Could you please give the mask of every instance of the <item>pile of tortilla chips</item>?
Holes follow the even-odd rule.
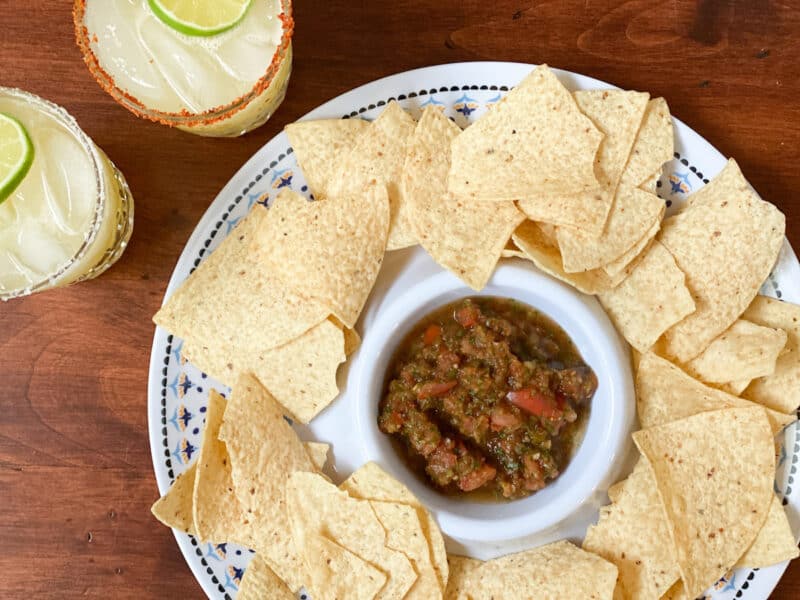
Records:
[[[170,298],[153,320],[184,340],[184,354],[199,368],[234,388],[229,400],[211,392],[202,447],[196,461],[152,508],[161,522],[208,541],[241,543],[257,551],[240,587],[239,598],[290,598],[304,585],[314,599],[341,598],[497,599],[506,597],[627,599],[694,598],[734,567],[763,567],[799,556],[781,500],[774,494],[775,435],[795,419],[800,400],[800,307],[756,294],[776,261],[784,237],[784,215],[753,192],[734,160],[665,221],[665,203],[654,194],[663,164],[673,156],[672,121],[665,101],[639,92],[616,90],[568,91],[545,64],[537,68],[480,119],[463,131],[436,106],[427,106],[417,122],[393,100],[372,123],[358,119],[297,122],[285,128],[315,202],[284,190],[267,210],[258,204]],[[437,522],[408,489],[370,462],[337,486],[322,473],[329,446],[301,442],[283,414],[307,424],[337,396],[336,371],[359,342],[354,328],[378,274],[385,252],[417,245],[474,289],[484,288],[501,257],[521,257],[586,294],[596,294],[622,336],[636,349],[636,403],[642,429],[632,436],[641,456],[631,475],[608,490],[611,501],[587,533],[582,550],[566,541],[485,562],[446,553]]]
[[[327,444],[302,443],[284,416],[284,409],[252,375],[246,373],[239,378],[228,401],[212,390],[198,461],[176,480],[168,493],[153,505],[153,514],[164,523],[210,542],[235,542],[253,548],[257,553],[241,584],[240,598],[291,597],[304,585],[316,598],[441,598],[448,581],[447,557],[442,537],[435,520],[407,488],[370,462],[337,487],[322,473],[328,450]]]

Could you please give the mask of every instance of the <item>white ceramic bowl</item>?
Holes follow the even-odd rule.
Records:
[[[497,269],[489,284],[478,294],[451,274],[441,271],[401,290],[385,302],[367,327],[358,358],[348,380],[358,404],[353,407],[364,460],[373,460],[406,484],[436,516],[441,527],[455,549],[467,549],[474,555],[493,556],[500,547],[505,552],[562,538],[579,536],[604,502],[607,487],[616,480],[624,464],[635,415],[635,406],[628,351],[596,299],[578,292],[521,261],[508,261]],[[514,298],[537,309],[557,322],[573,340],[584,360],[595,371],[599,382],[582,442],[565,471],[544,489],[527,498],[508,502],[480,502],[445,496],[422,483],[398,455],[389,438],[377,426],[378,407],[389,363],[398,345],[414,325],[435,309],[460,298],[476,295]]]

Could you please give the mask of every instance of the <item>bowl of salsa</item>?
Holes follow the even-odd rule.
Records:
[[[562,328],[535,308],[511,297],[471,296],[441,306],[415,324],[399,345],[389,365],[377,420],[379,429],[393,439],[396,450],[415,473],[432,488],[444,494],[490,500],[513,500],[527,497],[544,488],[565,469],[581,437],[599,381]]]
[[[405,483],[435,515],[453,552],[468,546],[473,554],[491,556],[499,543],[511,551],[566,537],[579,537],[605,500],[605,492],[623,469],[636,414],[629,351],[595,298],[581,294],[527,264],[510,261],[499,266],[487,286],[477,293],[450,273],[442,272],[423,276],[387,301],[376,299],[381,306],[370,319],[348,387],[354,386],[355,439],[363,461],[373,460]]]

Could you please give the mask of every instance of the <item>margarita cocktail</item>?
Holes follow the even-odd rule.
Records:
[[[0,299],[4,300],[94,277],[103,272],[117,260],[127,245],[133,225],[133,201],[124,178],[107,157],[79,127],[74,119],[61,107],[21,90],[0,87]]]
[[[284,97],[291,69],[291,0],[75,0],[74,16],[77,40],[89,69],[102,87],[124,106],[139,116],[201,135],[216,136],[238,136],[261,125],[272,115]]]

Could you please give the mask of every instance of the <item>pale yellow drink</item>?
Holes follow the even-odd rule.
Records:
[[[0,112],[15,118],[24,126],[33,144],[34,160],[23,181],[0,206],[0,299],[4,300],[94,277],[103,272],[117,260],[127,245],[133,227],[133,201],[124,178],[107,157],[79,127],[74,119],[62,108],[25,91],[0,87]]]
[[[118,101],[137,115],[201,135],[218,136],[236,136],[262,125],[283,100],[291,70],[291,0],[253,0],[242,20],[228,31],[206,37],[183,34],[167,25],[153,12],[147,0],[76,0],[75,13],[78,43],[95,78]]]

